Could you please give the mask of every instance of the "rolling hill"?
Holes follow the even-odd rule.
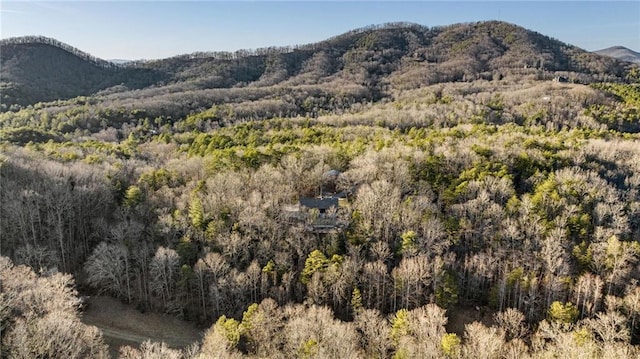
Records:
[[[225,102],[234,102],[238,88],[264,90],[253,99],[271,99],[279,91],[291,91],[319,93],[322,101],[351,103],[362,100],[377,101],[389,87],[409,89],[442,82],[488,79],[512,75],[551,78],[558,72],[571,75],[572,81],[585,83],[604,80],[618,81],[625,80],[630,64],[595,54],[515,25],[503,22],[491,21],[429,28],[418,24],[394,23],[357,29],[317,43],[290,47],[272,47],[255,50],[241,50],[234,52],[201,52],[157,60],[116,64],[95,58],[56,40],[40,37],[19,38],[2,40],[0,84],[3,111],[20,106],[80,96],[117,93],[116,100],[121,101],[127,98],[145,99],[162,97],[173,102],[181,93],[194,97],[185,104],[178,116],[184,116],[191,111],[210,107],[219,101],[211,100],[205,92],[212,89],[226,89]]]
[[[492,21],[430,28],[410,23],[395,23],[357,29],[321,42],[293,47],[278,48],[274,47],[250,51],[241,50],[234,53],[196,53],[137,65],[171,74],[174,81],[194,80],[213,87],[223,87],[247,83],[262,86],[278,83],[298,83],[315,84],[331,81],[336,75],[360,84],[377,84],[381,80],[414,73],[422,74],[428,83],[446,82],[490,76],[492,72],[520,73],[523,68],[572,72],[596,76],[624,76],[625,65],[609,58],[590,53],[576,47],[509,23]]]
[[[594,52],[601,55],[612,57],[619,60],[624,61],[640,64],[640,53],[634,51],[625,47],[621,46],[615,46],[600,50]]]
[[[44,37],[35,36],[9,39],[0,42],[0,88],[2,92],[1,103],[8,107],[15,104],[23,106],[40,102],[71,98],[82,95],[89,95],[104,89],[121,84],[132,89],[146,87],[162,79],[162,75],[155,70],[136,68],[125,68],[110,62],[95,58],[88,54],[56,40]]]

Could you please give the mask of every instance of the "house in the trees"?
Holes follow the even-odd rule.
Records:
[[[564,83],[568,83],[568,78],[564,76],[556,76],[553,81],[555,82]]]
[[[339,218],[340,198],[333,196],[328,197],[317,197],[313,198],[309,197],[300,198],[300,206],[306,214],[306,226],[307,230],[317,233],[326,233],[343,229],[345,224]]]
[[[319,189],[319,194],[315,197],[301,197],[298,204],[285,206],[284,211],[287,218],[290,223],[304,223],[307,230],[316,233],[326,233],[343,230],[346,226],[347,222],[340,219],[340,214],[344,212],[347,205],[347,198],[351,193],[351,191],[336,192],[336,184],[341,172],[334,170],[323,173],[323,185]]]
[[[300,199],[300,205],[313,210],[313,209],[317,210],[321,214],[325,214],[333,208],[337,209],[339,205],[339,199],[336,197],[327,197],[311,198],[308,197]]]

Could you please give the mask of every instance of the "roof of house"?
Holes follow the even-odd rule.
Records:
[[[338,198],[334,197],[318,198],[313,198],[308,197],[300,199],[300,204],[308,208],[312,208],[324,210],[328,209],[332,207],[338,207]]]
[[[335,179],[341,175],[341,172],[337,170],[329,170],[323,174],[323,178],[331,178]]]

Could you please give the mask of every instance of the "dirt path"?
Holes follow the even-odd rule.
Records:
[[[109,346],[111,354],[115,357],[120,347],[127,345],[137,347],[141,343],[147,340],[158,342],[164,342],[172,348],[183,348],[201,339],[202,332],[192,324],[167,315],[155,313],[141,313],[131,306],[123,304],[117,300],[103,295],[89,298],[88,307],[82,316],[82,320],[85,324],[94,325],[102,331],[105,341]]]

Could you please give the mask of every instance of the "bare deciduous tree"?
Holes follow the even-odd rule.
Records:
[[[180,258],[176,251],[163,247],[159,247],[156,252],[149,265],[150,282],[149,287],[152,294],[161,299],[163,307],[170,311],[178,309],[174,307],[179,303],[175,303],[176,295],[176,286],[179,274],[179,270]]]
[[[106,242],[101,242],[95,249],[84,265],[84,269],[87,274],[87,282],[92,286],[102,291],[111,293],[119,297],[123,297],[131,300],[131,289],[129,283],[130,269],[128,265],[128,258],[129,254],[127,250],[124,246],[117,244],[110,244]]]

